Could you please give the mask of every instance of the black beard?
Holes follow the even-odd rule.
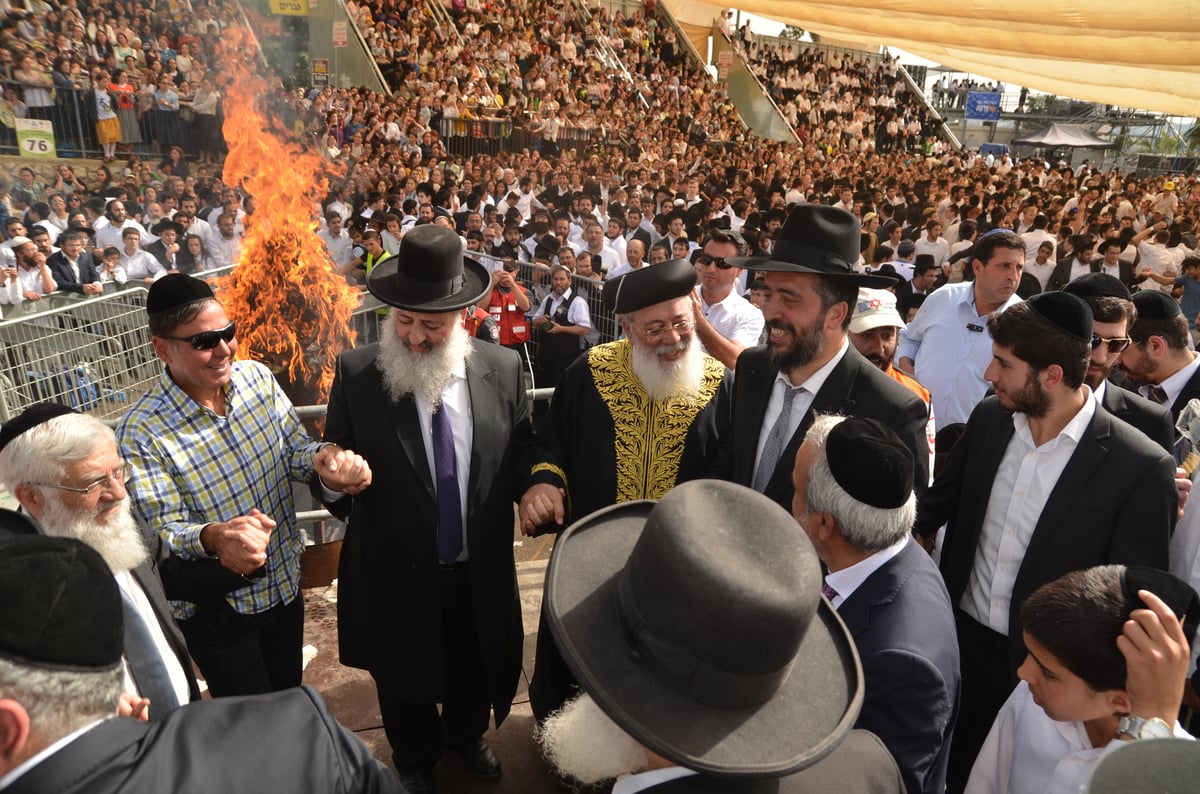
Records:
[[[790,348],[780,351],[773,346],[768,345],[768,362],[775,370],[787,372],[809,363],[822,353],[824,342],[820,324],[799,330],[779,320],[772,320],[767,323],[767,329],[775,328],[790,332],[793,340]]]

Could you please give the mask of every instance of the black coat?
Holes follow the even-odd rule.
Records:
[[[5,789],[6,794],[202,794],[259,794],[263,792],[327,792],[331,794],[399,794],[404,791],[393,773],[374,759],[362,741],[335,721],[321,697],[309,686],[264,695],[201,701],[174,711],[163,720],[145,724],[129,718],[108,719],[53,753]]]
[[[1175,461],[1145,435],[1102,410],[1097,410],[1049,495],[1032,534],[1013,586],[1008,632],[1010,672],[1014,672],[1027,655],[1018,618],[1021,604],[1035,589],[1072,571],[1104,564],[1143,565],[1167,570],[1170,536],[1176,520],[1178,495],[1174,481]],[[958,604],[968,585],[997,469],[1015,432],[1011,413],[994,396],[985,399],[972,413],[964,434],[952,450],[936,482],[919,502],[915,533],[930,538],[944,522],[948,524],[940,566],[953,604]]]
[[[376,361],[377,345],[364,346],[339,356],[329,402],[324,438],[365,457],[373,472],[373,484],[359,496],[347,496],[328,506],[338,518],[350,518],[339,565],[338,629],[341,663],[371,671],[380,685],[413,702],[442,702],[445,692],[440,598],[441,584],[437,546],[438,507],[415,402],[410,396],[394,403],[387,395]],[[473,352],[466,366],[473,430],[466,524],[469,573],[477,630],[497,725],[508,713],[520,673],[523,634],[513,554],[514,503],[524,492],[528,478],[532,434],[520,359],[513,350],[471,340]]]
[[[1175,430],[1173,418],[1167,409],[1134,393],[1107,383],[1101,403],[1102,407],[1110,413],[1140,431],[1170,454],[1174,453]]]
[[[814,398],[809,410],[783,451],[764,493],[790,512],[793,495],[792,474],[796,454],[816,414],[838,414],[877,419],[894,429],[913,453],[916,467],[914,482],[918,495],[924,492],[929,480],[930,444],[927,436],[928,404],[863,358],[851,344]],[[777,373],[768,362],[766,345],[746,349],[738,358],[735,379],[726,378],[709,409],[714,411],[721,443],[717,459],[709,471],[709,476],[752,486],[758,446],[764,416]]]
[[[81,252],[77,261],[80,276],[76,278],[65,255],[59,250],[47,258],[46,263],[59,290],[79,293],[83,293],[82,284],[101,282],[101,277],[92,254],[88,252]]]

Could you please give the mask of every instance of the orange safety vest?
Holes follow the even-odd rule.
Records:
[[[927,404],[931,404],[931,394],[926,388],[913,378],[890,364],[886,374],[909,389],[919,397]]]

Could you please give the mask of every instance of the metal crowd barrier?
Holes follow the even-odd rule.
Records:
[[[53,400],[102,418],[119,417],[158,375],[157,360],[146,323],[145,306],[146,288],[137,287],[88,298],[58,294],[8,308],[0,329],[0,421],[6,421],[33,403]]]

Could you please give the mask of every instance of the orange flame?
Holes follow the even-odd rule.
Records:
[[[253,39],[247,29],[234,29],[223,33],[225,83],[223,132],[229,151],[223,168],[223,181],[230,185],[240,184],[254,199],[254,212],[245,217],[241,256],[231,273],[217,281],[221,303],[239,330],[238,358],[260,360],[279,374],[285,371],[294,388],[305,390],[304,398],[320,404],[328,399],[337,355],[354,343],[350,319],[360,297],[333,268],[323,241],[315,234],[313,211],[327,190],[327,162],[288,137],[263,105],[279,92],[256,69]]]

